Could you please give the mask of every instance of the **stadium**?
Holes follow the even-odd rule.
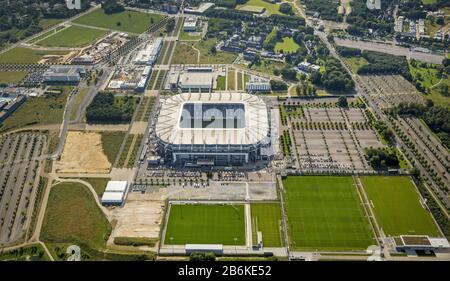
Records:
[[[264,101],[257,96],[244,93],[182,93],[168,98],[161,102],[158,119],[154,129],[157,139],[157,151],[163,157],[165,162],[186,167],[242,165],[260,160],[268,160],[272,154],[269,119],[267,107]]]

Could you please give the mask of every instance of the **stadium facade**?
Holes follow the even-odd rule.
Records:
[[[270,126],[268,112],[266,103],[259,97],[245,93],[182,93],[168,98],[161,102],[158,119],[155,128],[155,132],[157,140],[157,150],[167,163],[188,167],[241,165],[262,160],[268,160],[271,156]]]

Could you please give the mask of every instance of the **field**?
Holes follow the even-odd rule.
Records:
[[[53,124],[61,123],[68,94],[72,88],[70,87],[64,87],[64,94],[48,94],[43,97],[32,97],[27,99],[24,104],[19,107],[14,113],[3,122],[0,128],[0,131],[4,131],[21,127]]]
[[[376,218],[386,236],[407,235],[421,235],[440,236],[439,232],[430,215],[422,206],[419,200],[419,197],[409,177],[396,177],[368,176],[362,178],[362,182],[370,201],[372,202]]]
[[[293,53],[297,51],[298,48],[299,50],[299,45],[294,41],[292,37],[284,37],[282,41],[277,43],[275,46],[275,51],[279,53],[282,51],[285,54],[289,53]]]
[[[165,244],[171,244],[180,245],[189,243],[196,244],[214,244],[235,245],[234,238],[237,238],[236,245],[241,245],[245,244],[245,226],[244,205],[171,205],[170,210],[168,223],[165,236]]]
[[[36,50],[25,48],[20,47],[16,47],[6,52],[1,54],[0,55],[0,63],[9,64],[27,64],[36,63],[40,61],[44,55],[60,55],[67,54],[67,51],[48,51]]]
[[[202,39],[201,32],[187,32],[183,30],[180,32],[179,39],[179,40],[184,41],[196,41]]]
[[[44,30],[51,27],[56,25],[62,22],[64,20],[60,19],[42,19],[40,20],[39,21],[39,26]]]
[[[93,42],[102,36],[106,33],[106,31],[90,28],[75,26],[71,26],[41,41],[39,41],[38,45],[46,46],[51,47],[80,47],[85,46]]]
[[[273,75],[273,71],[276,69],[280,69],[280,70],[285,66],[284,63],[280,62],[271,61],[263,59],[262,59],[260,63],[258,64],[252,64],[251,69],[252,70],[259,72],[268,74]]]
[[[134,33],[142,33],[146,31],[151,25],[159,23],[163,17],[160,15],[145,13],[138,12],[134,11],[126,11],[109,15],[105,14],[102,9],[98,9],[75,20],[75,23],[83,24],[93,26],[115,30]]]
[[[349,58],[344,58],[346,63],[353,73],[357,73],[358,69],[362,66],[368,64],[368,63],[366,59],[362,57],[347,57]]]
[[[109,178],[97,178],[92,177],[88,178],[81,178],[81,180],[85,181],[91,184],[94,189],[96,192],[98,197],[100,198],[103,194],[107,184],[111,179]]]
[[[286,207],[291,246],[292,244],[293,249],[326,250],[338,251],[339,250],[365,250],[368,246],[376,244],[370,226],[359,201],[358,196],[351,177],[300,176],[302,177],[288,177],[283,183],[286,190]]]
[[[0,71],[0,83],[15,83],[19,82],[26,77],[27,73],[28,72],[20,71],[11,71],[3,72],[5,71]]]
[[[101,247],[105,245],[105,242],[111,231],[111,226],[100,209],[98,207],[92,194],[85,186],[75,183],[61,183],[51,188],[41,234],[42,241],[56,243],[81,243],[96,247]]]
[[[236,59],[237,55],[232,53],[217,51],[218,52],[214,55],[210,53],[211,47],[215,45],[217,42],[215,38],[209,38],[209,39],[196,42],[195,43],[189,42],[178,43],[175,48],[174,54],[176,54],[173,59],[173,64],[198,64],[196,63],[205,64],[230,64]],[[200,52],[200,62],[197,61],[198,51]]]
[[[277,203],[258,204],[254,203],[256,204],[251,204],[252,223],[253,239],[253,244],[257,243],[256,236],[257,238],[257,231],[261,231],[263,238],[263,247],[282,247],[282,238],[280,226],[281,224],[281,206]]]
[[[121,145],[125,136],[125,132],[108,132],[104,131],[106,132],[101,132],[101,137],[103,153],[107,156],[108,160],[110,163],[114,163],[114,159],[115,160],[118,153]]]
[[[55,163],[56,167],[56,170],[62,173],[108,173],[111,166],[111,164],[108,159],[103,150],[102,141],[102,134],[95,132],[73,131],[69,131],[67,137],[61,159]]]
[[[218,76],[217,79],[217,84],[216,89],[219,90],[225,90],[226,88],[226,76]]]
[[[250,0],[244,4],[236,6],[236,9],[240,9],[244,7],[262,7],[266,9],[266,11],[269,15],[274,14],[282,14],[279,10],[279,5],[270,3],[263,0]]]

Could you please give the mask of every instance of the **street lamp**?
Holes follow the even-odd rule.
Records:
[[[173,237],[168,238],[170,239],[170,242],[172,246],[172,254],[174,254],[174,248],[173,241]]]
[[[236,246],[237,242],[237,238],[235,236],[234,240],[235,248],[235,253],[237,256],[237,244]]]

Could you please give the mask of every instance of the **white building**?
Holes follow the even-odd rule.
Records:
[[[102,197],[101,201],[102,205],[122,205],[126,194],[128,183],[127,181],[109,181],[102,196]]]
[[[197,24],[198,20],[197,17],[193,16],[189,16],[191,17],[186,17],[185,22],[184,20],[183,30],[187,32],[193,32],[197,31]]]
[[[138,51],[138,52],[134,61],[135,64],[140,65],[153,65],[156,61],[157,59],[162,46],[162,38],[156,38],[154,41],[146,45],[142,50]]]
[[[51,66],[43,75],[43,81],[47,83],[77,83],[81,80],[80,71],[85,71],[80,68],[75,67],[57,66]]]

